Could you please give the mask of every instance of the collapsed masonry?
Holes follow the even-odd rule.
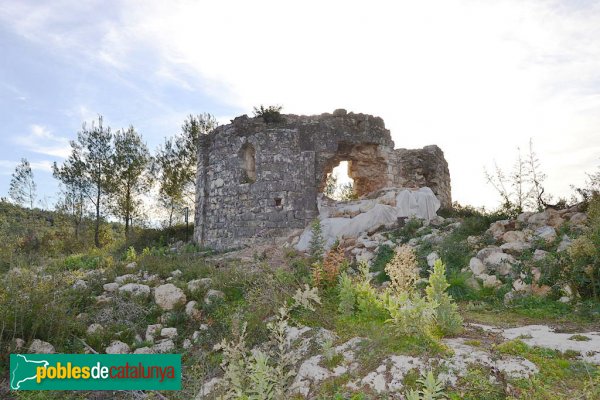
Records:
[[[327,113],[313,116],[284,115],[285,122],[266,124],[262,118],[237,117],[230,124],[218,127],[211,133],[200,138],[196,192],[195,239],[200,245],[220,249],[234,248],[254,243],[264,238],[285,237],[306,227],[318,214],[318,198],[325,186],[328,173],[342,161],[348,161],[348,174],[354,181],[354,190],[360,197],[387,187],[418,189],[426,186],[431,189],[443,207],[451,206],[450,174],[442,150],[434,145],[418,149],[394,149],[394,143],[381,118],[363,114],[348,113],[344,110],[337,110],[332,114]]]

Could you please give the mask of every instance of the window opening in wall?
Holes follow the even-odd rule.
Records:
[[[349,175],[349,169],[352,161],[343,160],[336,166],[327,175],[325,187],[323,193],[328,197],[334,200],[341,201],[347,201],[356,199],[358,197],[356,193],[354,181]]]
[[[282,198],[276,198],[278,197],[274,198],[274,201],[275,207],[280,209],[283,208],[282,202]]]
[[[256,180],[256,160],[255,149],[253,145],[246,143],[242,148],[240,152],[242,171],[241,183],[254,183]]]

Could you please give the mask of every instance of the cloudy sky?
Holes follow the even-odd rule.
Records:
[[[525,149],[531,137],[547,176],[548,191],[560,196],[570,194],[569,184],[582,184],[586,174],[600,166],[600,3],[596,1],[454,0],[400,2],[396,1],[138,1],[49,1],[1,0],[0,11],[0,196],[6,195],[12,170],[22,156],[31,160],[41,197],[52,203],[57,187],[49,172],[52,161],[61,161],[68,152],[68,140],[74,138],[83,121],[92,121],[100,113],[114,130],[133,124],[153,149],[166,137],[175,133],[188,113],[210,112],[223,122],[252,110],[253,105],[282,104],[285,112],[300,114],[331,112],[337,107],[382,116],[398,147],[414,148],[436,143],[444,150],[451,170],[453,198],[464,204],[495,206],[498,198],[483,178],[483,168],[496,162],[509,169],[519,148]]]

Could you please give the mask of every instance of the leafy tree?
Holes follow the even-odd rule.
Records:
[[[33,209],[36,196],[36,185],[34,181],[34,177],[28,159],[22,158],[20,164],[15,169],[10,183],[9,196],[14,202],[22,206],[28,205],[30,209]]]
[[[68,184],[63,182],[59,195],[59,199],[55,205],[55,209],[62,212],[64,214],[69,216],[73,223],[75,231],[75,238],[79,239],[80,232],[86,209],[85,192],[75,184]]]
[[[94,241],[96,247],[100,247],[100,222],[102,209],[107,197],[113,191],[114,157],[114,150],[112,142],[113,135],[109,127],[103,127],[103,118],[99,116],[97,125],[93,122],[90,128],[84,123],[76,141],[70,141],[71,153],[60,168],[55,162],[53,168],[54,176],[66,185],[71,185],[81,190],[94,206],[95,210],[95,218]]]
[[[141,193],[148,189],[150,182],[144,174],[150,162],[150,155],[147,146],[143,142],[141,137],[131,125],[127,130],[117,131],[114,136],[113,173],[113,178],[114,192],[111,206],[114,214],[122,218],[125,223],[125,231],[128,235],[131,221],[138,211],[141,201],[139,198]]]
[[[194,202],[194,192],[197,167],[197,159],[199,140],[202,135],[210,133],[217,125],[217,120],[211,115],[206,113],[195,116],[191,115],[184,121],[181,134],[165,140],[164,144],[158,148],[152,167],[153,174],[158,176],[160,201],[169,211],[169,228],[172,224],[175,210],[183,206]]]

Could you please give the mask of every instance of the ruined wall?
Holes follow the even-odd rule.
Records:
[[[421,150],[394,150],[394,144],[381,118],[363,114],[348,113],[344,110],[337,110],[332,114],[309,116],[285,115],[285,123],[265,124],[262,118],[239,117],[200,139],[196,195],[195,240],[202,245],[221,249],[241,246],[266,237],[286,236],[294,229],[302,229],[317,216],[317,195],[324,189],[327,173],[342,160],[349,161],[349,174],[354,180],[359,196],[387,186],[430,186],[445,206],[451,201],[448,167],[440,148],[429,146]]]

